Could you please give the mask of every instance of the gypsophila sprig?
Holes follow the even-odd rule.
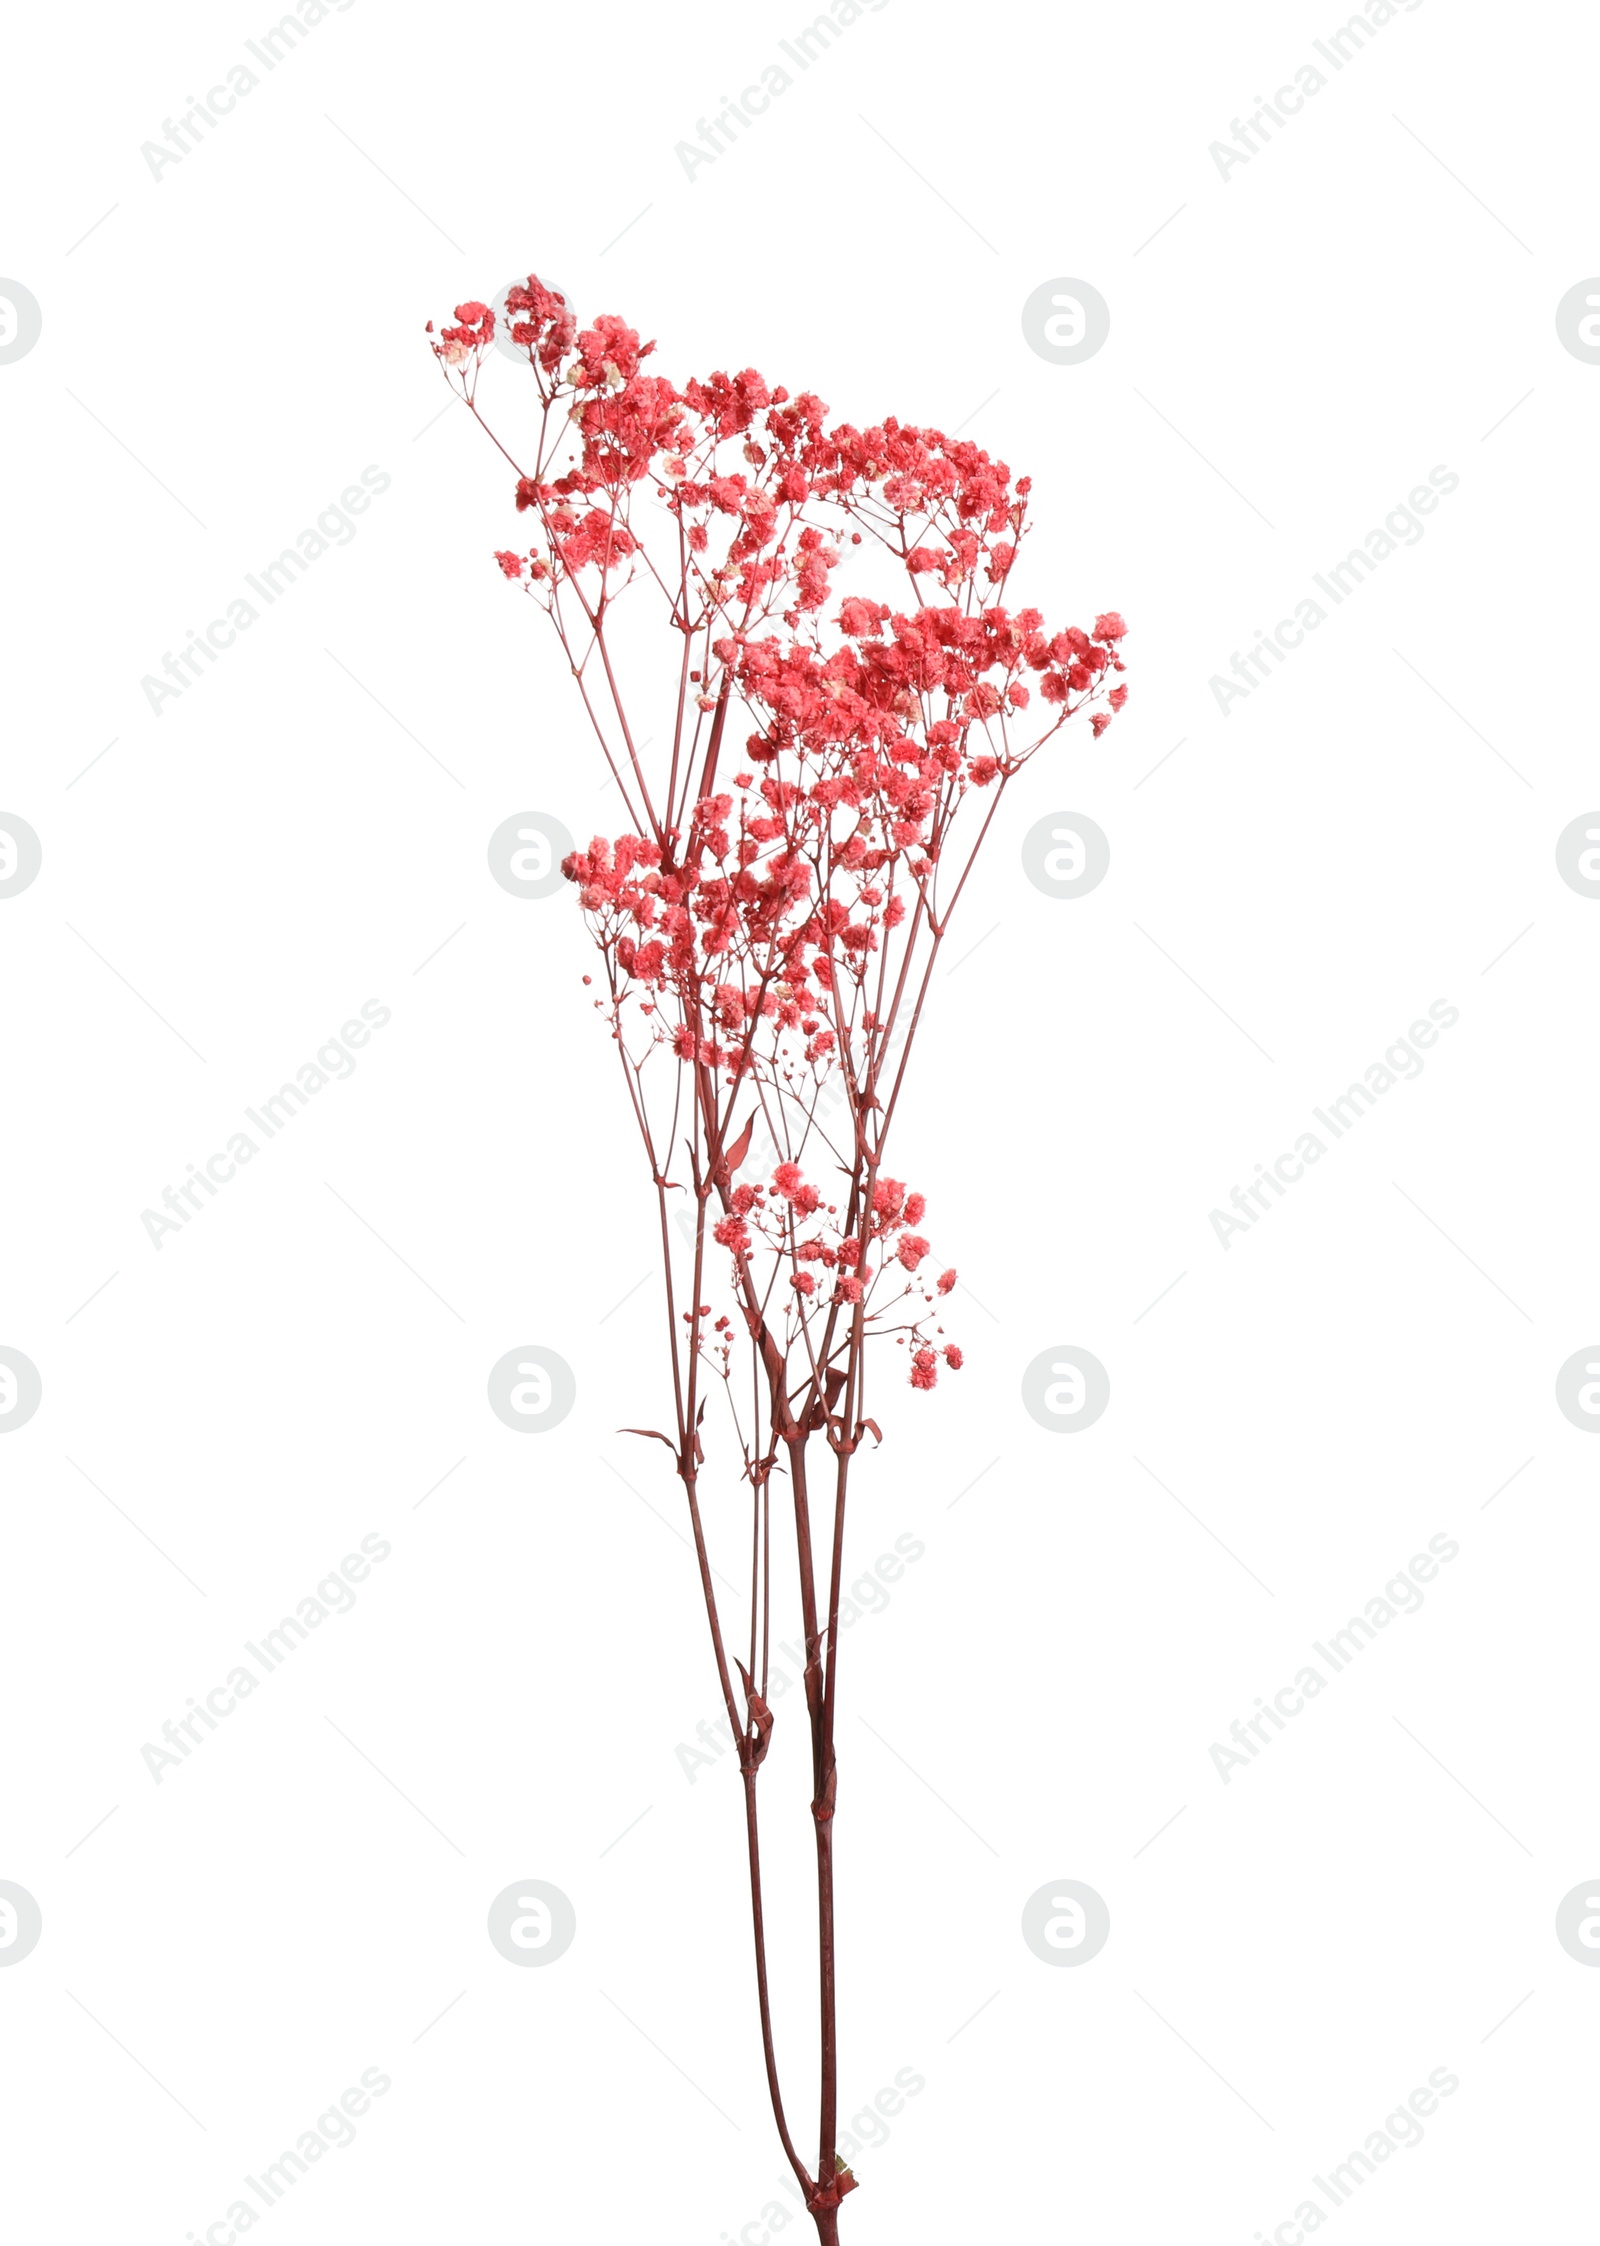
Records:
[[[759,2013],[769,2093],[782,2143],[825,2246],[838,2239],[838,2204],[857,2181],[839,2153],[833,1850],[840,1605],[851,1467],[867,1436],[879,1443],[884,1378],[926,1393],[963,1360],[941,1321],[958,1280],[925,1235],[926,1198],[884,1167],[935,961],[1009,782],[1078,715],[1097,737],[1124,702],[1121,616],[1057,626],[1007,593],[1027,531],[1030,482],[974,444],[896,421],[831,426],[818,396],[771,386],[753,369],[675,384],[645,369],[656,347],[610,314],[580,330],[561,296],[532,276],[505,298],[512,342],[528,356],[538,399],[526,430],[491,429],[477,396],[497,317],[483,302],[463,303],[432,343],[443,372],[505,459],[520,532],[494,559],[553,625],[627,824],[565,860],[600,955],[595,1007],[610,1033],[642,1142],[662,1256],[665,1428],[634,1429],[670,1451],[693,1536],[714,1657],[744,1786]],[[771,1736],[775,1505],[793,1515],[818,1885],[820,2062],[816,2161],[798,2152],[786,2116],[769,1997],[756,1795]],[[710,1538],[744,1543],[749,1591],[736,1616],[714,1586]],[[826,1488],[821,1554],[811,1513],[818,1459]]]

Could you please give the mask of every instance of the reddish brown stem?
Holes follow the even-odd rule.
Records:
[[[820,1978],[821,2080],[818,2174],[824,2181],[835,2172],[837,2133],[837,2043],[832,1802],[828,1802],[826,1815],[814,1813],[816,1840]],[[830,1794],[833,1774],[830,1749]]]
[[[743,1772],[758,1996],[765,2067],[773,2113],[783,2147],[803,2191],[810,2191],[810,2178],[792,2141],[785,2115],[778,2074],[772,2028],[765,1942],[765,1924],[760,1860],[756,1792],[757,1770],[746,1763]]]

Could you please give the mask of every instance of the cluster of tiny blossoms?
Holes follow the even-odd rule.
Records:
[[[910,1352],[911,1385],[925,1390],[962,1355],[930,1324],[956,1273],[924,1281],[923,1197],[881,1172],[885,1137],[936,948],[1005,783],[1080,709],[1097,738],[1125,702],[1120,615],[1051,630],[1038,608],[1011,606],[1006,591],[1025,532],[1030,482],[975,445],[896,421],[828,427],[821,399],[770,385],[754,370],[676,384],[645,370],[654,348],[614,315],[581,330],[561,297],[531,276],[506,297],[512,342],[527,353],[541,404],[536,458],[516,466],[515,505],[535,532],[529,545],[494,557],[555,621],[631,823],[565,861],[605,963],[602,1008],[642,1103],[666,1070],[672,1117],[692,1111],[704,1136],[704,1171],[693,1179],[750,1330],[777,1315],[801,1375],[823,1384],[841,1332],[893,1331]],[[613,604],[633,590],[657,594],[678,637],[672,746],[653,785],[642,767],[608,656]],[[433,346],[471,410],[496,314],[469,301]],[[696,1350],[728,1359],[729,1320],[687,1311]],[[758,1127],[769,1152],[760,1185],[738,1178]],[[646,1132],[659,1178],[671,1155]],[[735,1135],[733,1107],[748,1100],[751,1121]]]

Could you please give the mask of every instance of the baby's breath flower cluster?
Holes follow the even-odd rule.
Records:
[[[497,313],[467,301],[432,342],[441,369],[505,460],[519,533],[494,559],[552,624],[621,806],[622,831],[597,836],[564,863],[600,953],[597,1007],[617,1048],[657,1202],[672,1405],[668,1446],[686,1498],[720,1682],[744,1774],[763,2045],[778,2132],[824,2243],[855,2180],[837,2157],[832,1831],[838,1779],[834,1740],[841,1576],[851,1464],[866,1434],[883,1439],[866,1406],[877,1342],[893,1338],[911,1388],[925,1393],[963,1360],[939,1319],[956,1282],[923,1233],[926,1200],[884,1167],[934,966],[973,864],[1011,780],[1080,713],[1096,739],[1126,700],[1120,615],[1053,627],[1008,591],[1027,534],[1031,483],[975,444],[897,421],[830,424],[822,400],[745,371],[674,383],[648,369],[656,348],[611,314],[580,329],[561,294],[531,275],[504,300],[511,341],[530,366],[537,405],[521,440],[491,430],[478,398]],[[822,2036],[818,2157],[809,2165],[794,2147],[779,2085],[768,1996],[755,1789],[774,1723],[769,1705],[774,1483],[786,1482],[794,1520],[818,1870]],[[743,1492],[750,1590],[744,1660],[734,1657],[708,1551]],[[715,1489],[704,1417],[709,1384],[724,1396],[737,1470]],[[817,1439],[831,1484],[831,1529],[820,1560],[812,1539],[810,1444]]]

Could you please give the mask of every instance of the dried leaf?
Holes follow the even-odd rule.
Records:
[[[743,1130],[724,1155],[723,1167],[729,1179],[739,1170],[747,1157],[752,1139],[756,1112],[753,1110]]]
[[[633,1427],[625,1427],[617,1431],[625,1432],[662,1441],[676,1457],[677,1453],[677,1445],[668,1437],[659,1431]]]
[[[752,1755],[752,1767],[759,1767],[767,1753],[774,1722],[773,1714],[762,1696],[756,1689],[750,1673],[736,1657],[735,1664],[745,1688],[749,1718],[755,1729],[756,1737]]]

